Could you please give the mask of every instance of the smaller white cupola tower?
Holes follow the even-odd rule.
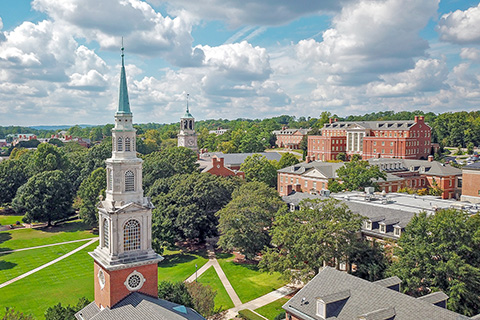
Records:
[[[187,94],[187,101],[186,112],[180,120],[180,131],[178,135],[178,146],[186,147],[196,152],[198,151],[197,139],[197,135],[195,131],[195,120],[189,111],[189,94]]]

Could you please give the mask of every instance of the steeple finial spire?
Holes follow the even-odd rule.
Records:
[[[189,93],[185,94],[187,95],[187,101],[186,112],[189,113],[189,107],[188,103],[189,97]]]
[[[194,117],[190,114],[189,109],[189,93],[187,93],[186,96],[187,99],[186,104],[186,111],[183,117],[184,118],[192,118]]]
[[[122,41],[121,54],[122,60],[121,73],[120,82],[119,103],[117,113],[118,114],[131,114],[129,103],[128,92],[127,86],[125,69],[124,62],[124,55],[123,38],[122,36]]]

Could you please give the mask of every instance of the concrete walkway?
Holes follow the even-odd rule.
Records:
[[[198,271],[185,280],[185,282],[191,282],[195,281],[197,277],[198,277],[211,267],[213,266],[216,272],[234,305],[234,306],[238,306],[242,304],[242,303],[238,296],[233,287],[230,283],[223,270],[216,259],[215,252],[212,246],[207,246],[207,252],[209,260],[205,265],[201,267]]]
[[[231,319],[238,315],[238,311],[245,309],[250,309],[252,311],[286,296],[294,292],[301,287],[297,285],[289,284],[285,286],[278,289],[258,298],[230,309],[226,311],[228,312],[224,315],[224,319]]]
[[[76,240],[68,241],[66,242],[56,243],[44,245],[32,247],[18,249],[7,251],[0,251],[0,255],[3,254],[11,253],[21,251],[36,249],[41,248],[54,246],[72,243],[79,242],[81,242],[96,239],[98,240],[98,237],[94,238],[88,238]]]
[[[62,256],[43,265],[19,276],[4,283],[0,284],[0,288],[2,288],[17,281],[26,277],[41,270],[58,262],[70,256],[87,247],[97,241],[98,241],[98,238],[94,238],[87,243],[69,252]]]

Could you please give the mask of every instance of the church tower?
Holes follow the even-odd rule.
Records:
[[[197,140],[197,136],[195,132],[195,121],[194,117],[190,114],[189,109],[188,100],[189,94],[187,94],[187,106],[185,114],[181,117],[180,124],[180,132],[178,135],[178,146],[186,147],[194,151],[198,151]]]
[[[101,200],[98,206],[99,214],[99,246],[90,254],[94,260],[95,288],[95,304],[101,309],[111,307],[133,292],[138,292],[152,296],[157,297],[158,273],[157,265],[163,258],[154,252],[151,245],[152,213],[153,206],[149,198],[143,197],[142,178],[142,160],[137,157],[136,150],[136,131],[133,126],[129,102],[124,62],[123,46],[122,49],[122,63],[121,67],[119,101],[118,108],[115,114],[115,126],[112,130],[112,157],[106,160],[107,174],[107,183],[106,198]]]

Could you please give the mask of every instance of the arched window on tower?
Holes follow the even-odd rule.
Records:
[[[190,120],[189,123],[189,129],[192,130],[193,130],[193,120]]]
[[[109,220],[105,219],[103,221],[103,246],[107,248],[109,247],[109,226],[108,221]]]
[[[131,149],[131,147],[130,138],[126,137],[128,138],[125,138],[125,151],[130,151]]]
[[[133,172],[129,170],[125,172],[125,191],[127,192],[131,191],[135,191],[135,177]]]
[[[140,238],[140,224],[137,220],[133,219],[131,219],[126,222],[124,226],[124,251],[140,250],[141,243]]]
[[[118,138],[117,147],[117,151],[123,151],[123,141],[122,137],[120,137]]]

